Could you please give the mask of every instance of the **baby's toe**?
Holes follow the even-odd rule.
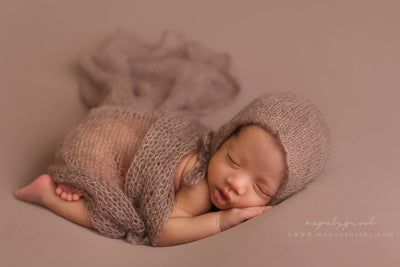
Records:
[[[77,194],[73,194],[72,197],[73,200],[76,201],[80,199],[80,196]]]
[[[72,201],[72,194],[70,193],[68,193],[66,197],[67,201]]]
[[[67,193],[66,192],[62,192],[61,197],[61,198],[65,200],[66,199]]]
[[[59,186],[57,186],[56,191],[55,191],[57,195],[60,195],[63,191],[61,187]]]

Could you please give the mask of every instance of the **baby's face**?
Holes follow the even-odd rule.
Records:
[[[213,156],[209,164],[207,177],[211,201],[218,209],[240,208],[266,205],[277,192],[280,184],[284,177],[286,164],[285,156],[275,138],[265,130],[254,125],[244,127],[235,135],[226,140]]]

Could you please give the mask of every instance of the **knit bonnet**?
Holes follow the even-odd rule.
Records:
[[[280,145],[284,152],[286,157],[286,165],[285,176],[281,183],[278,191],[270,204],[276,204],[280,202],[303,189],[307,184],[316,179],[321,172],[326,161],[329,151],[329,132],[325,121],[319,109],[308,100],[289,92],[279,92],[281,93],[265,94],[257,98],[245,107],[227,123],[220,128],[213,139],[212,154],[216,152],[223,143],[226,140],[237,130],[243,126],[254,124],[260,126],[274,136]]]

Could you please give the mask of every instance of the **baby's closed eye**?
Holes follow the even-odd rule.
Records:
[[[236,168],[240,168],[240,166],[238,162],[234,160],[233,160],[232,156],[228,153],[227,154],[227,158],[230,163],[233,164]]]

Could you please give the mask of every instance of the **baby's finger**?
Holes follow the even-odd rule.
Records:
[[[265,212],[272,209],[274,207],[272,206],[264,206],[262,207],[263,211],[264,212]]]
[[[245,209],[245,213],[244,216],[245,216],[244,220],[250,219],[255,217],[259,215],[272,208],[271,206],[265,206],[261,207],[252,207]]]

